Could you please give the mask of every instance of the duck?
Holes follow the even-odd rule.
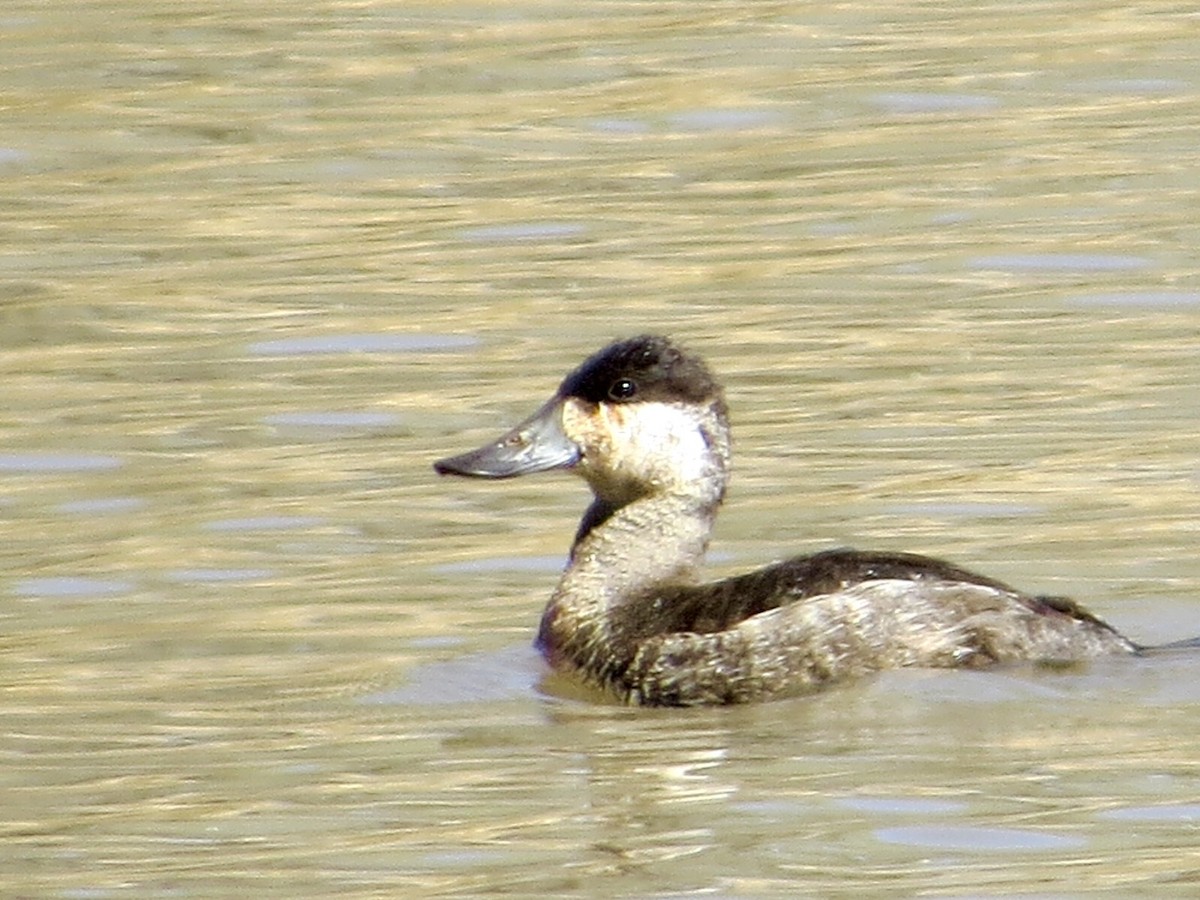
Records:
[[[499,480],[563,468],[583,478],[593,495],[576,531],[563,572],[542,614],[535,645],[551,668],[633,706],[710,706],[765,701],[804,694],[883,671],[902,668],[979,669],[1019,662],[1071,665],[1098,657],[1137,654],[1144,649],[1070,598],[1029,593],[936,558],[912,553],[829,549],[715,581],[703,582],[699,572],[730,477],[731,435],[724,391],[703,360],[665,336],[648,334],[613,342],[589,357],[565,378],[547,402],[516,427],[483,447],[434,462],[437,474]]]

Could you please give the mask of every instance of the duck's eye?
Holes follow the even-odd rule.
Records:
[[[621,378],[614,381],[609,388],[608,393],[609,398],[616,401],[621,401],[630,399],[636,395],[637,391],[637,385],[633,380],[626,378]]]

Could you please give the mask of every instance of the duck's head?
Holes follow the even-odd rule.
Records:
[[[593,355],[563,381],[555,395],[533,415],[494,442],[464,454],[440,460],[433,465],[439,473],[488,478],[505,478],[557,468],[571,469],[585,479],[598,498],[615,507],[649,494],[676,493],[715,503],[722,498],[727,477],[730,449],[727,415],[721,389],[700,359],[682,350],[665,337],[646,335],[616,342]]]

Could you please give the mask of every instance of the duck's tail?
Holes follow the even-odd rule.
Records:
[[[1142,646],[1138,648],[1141,653],[1165,651],[1192,650],[1200,649],[1200,636],[1169,642],[1168,643],[1148,646]]]

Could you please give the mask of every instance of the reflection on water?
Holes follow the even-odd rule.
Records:
[[[1015,829],[984,828],[965,826],[909,826],[877,829],[875,836],[883,842],[943,851],[987,852],[991,851],[1060,852],[1084,846],[1086,842],[1080,838]]]
[[[697,347],[727,381],[737,443],[737,474],[712,557],[714,574],[840,543],[935,553],[1042,592],[1073,594],[1147,644],[1200,633],[1196,375],[1197,41],[1190,12],[1168,4],[673,4],[410,4],[166,7],[109,0],[88,4],[10,2],[5,19],[0,345],[6,409],[0,492],[4,520],[5,724],[0,732],[6,893],[15,896],[308,895],[875,896],[1145,891],[1197,882],[1200,858],[1187,833],[1200,801],[1195,745],[1200,659],[1183,651],[1059,672],[899,673],[796,702],[733,710],[622,710],[547,677],[529,643],[586,496],[566,475],[475,491],[447,490],[428,463],[523,417],[582,356],[616,335],[662,329]]]
[[[490,703],[529,699],[546,673],[540,657],[528,642],[516,646],[479,654],[463,655],[456,641],[422,641],[424,649],[454,650],[456,655],[448,660],[421,665],[408,674],[402,685],[366,695],[359,699],[362,703],[399,706]]]
[[[133,587],[132,583],[123,581],[82,577],[59,576],[43,578],[25,578],[13,582],[10,589],[12,594],[19,597],[97,597],[126,594],[132,591]]]
[[[75,454],[64,452],[49,452],[45,453],[26,453],[0,454],[0,472],[18,473],[61,472],[67,473],[112,469],[122,466],[122,462],[118,457],[90,454]]]

